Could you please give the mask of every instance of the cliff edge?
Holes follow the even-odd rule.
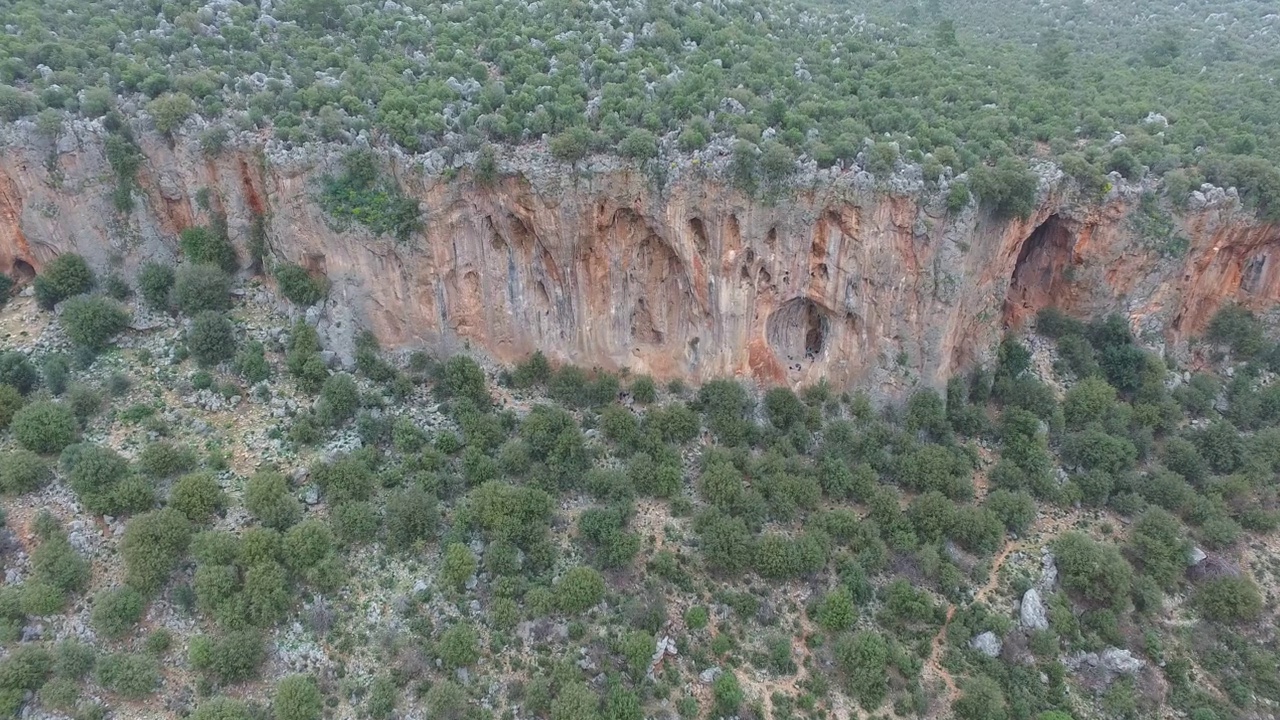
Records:
[[[76,120],[53,141],[20,124],[5,127],[0,164],[0,270],[26,279],[59,253],[78,252],[100,267],[117,266],[128,276],[149,259],[176,259],[178,232],[222,215],[243,258],[252,224],[261,217],[271,258],[296,262],[333,282],[325,314],[331,330],[349,335],[366,326],[388,347],[477,348],[508,362],[539,349],[555,360],[696,381],[727,374],[798,386],[825,378],[838,387],[858,385],[889,396],[919,383],[936,386],[988,353],[1004,330],[1052,304],[1080,316],[1122,312],[1143,341],[1180,354],[1222,304],[1234,301],[1265,311],[1280,298],[1280,226],[1258,222],[1229,191],[1205,187],[1184,212],[1167,215],[1182,246],[1172,253],[1144,232],[1143,187],[1120,182],[1101,201],[1081,202],[1056,167],[1041,165],[1037,208],[1027,220],[998,218],[974,205],[950,213],[941,194],[918,183],[886,187],[858,170],[809,172],[798,178],[789,197],[771,204],[751,199],[724,182],[710,160],[670,168],[663,182],[609,157],[551,169],[538,147],[519,148],[500,158],[500,179],[486,185],[476,181],[465,163],[442,169],[425,156],[385,155],[386,169],[422,209],[423,229],[403,244],[356,227],[340,229],[314,200],[322,177],[335,171],[342,148],[318,146],[285,150],[244,135],[211,157],[192,138],[139,137],[143,159],[132,213],[117,213],[110,197],[115,183],[99,123]]]

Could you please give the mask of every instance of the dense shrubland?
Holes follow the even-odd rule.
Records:
[[[539,353],[495,375],[467,356],[390,358],[365,336],[352,374],[326,365],[316,330],[302,321],[265,342],[247,339],[246,307],[233,302],[213,231],[176,272],[154,268],[137,301],[191,316],[163,360],[111,342],[124,328],[82,344],[64,307],[61,329],[89,351],[74,362],[12,350],[0,355],[0,397],[11,420],[0,445],[0,488],[10,529],[0,536],[0,564],[20,569],[0,592],[0,713],[15,713],[28,703],[90,716],[95,696],[113,704],[194,691],[194,717],[389,715],[410,704],[444,717],[469,717],[485,702],[549,717],[641,717],[668,699],[682,718],[718,713],[815,717],[839,695],[871,712],[887,703],[904,716],[941,704],[938,673],[951,673],[961,688],[950,710],[959,718],[1146,717],[1161,706],[1189,709],[1199,718],[1241,716],[1280,701],[1275,654],[1261,639],[1275,616],[1267,544],[1279,526],[1280,346],[1249,311],[1231,305],[1219,312],[1194,350],[1210,370],[1187,374],[1146,349],[1118,316],[1082,321],[1048,309],[1036,316],[1036,343],[1008,335],[989,366],[877,410],[865,395],[827,387],[755,389],[732,379],[661,387],[648,377],[553,365]],[[155,411],[178,374],[251,407],[277,396],[297,399],[296,409],[269,434],[285,454],[231,465],[220,443],[172,425]],[[1040,570],[1006,553],[1013,544],[1054,554],[1058,581],[1043,588],[1047,628],[1020,629],[1014,605]],[[269,658],[290,654],[283,632],[325,639],[332,663],[289,677],[263,677]],[[1092,685],[1078,657],[1120,647],[1142,660],[1145,671]],[[376,595],[393,607],[394,631],[371,639],[362,604]],[[87,554],[83,527],[118,526],[106,553]],[[969,648],[970,639],[987,630],[1004,639],[1006,653],[993,659]],[[60,629],[81,607],[94,641],[83,645]],[[666,634],[681,653],[649,672],[656,641]],[[63,492],[76,509],[36,513],[31,506]],[[1056,360],[1048,377],[1036,374],[1035,352]],[[684,689],[690,681],[711,686],[704,699]],[[43,620],[50,631],[43,639],[23,629]],[[759,694],[761,678],[781,681],[769,696]],[[92,568],[101,563],[116,581],[105,584]]]
[[[1245,201],[1272,215],[1280,210],[1280,130],[1270,109],[1279,103],[1275,80],[1274,17],[1258,2],[1160,4],[1144,0],[1109,4],[1102,16],[1074,4],[916,2],[828,6],[804,2],[657,7],[637,3],[596,7],[565,2],[357,3],[305,0],[264,10],[255,4],[171,2],[161,7],[123,4],[67,27],[64,17],[86,11],[81,0],[19,1],[7,10],[12,20],[0,42],[0,120],[32,119],[46,135],[56,136],[67,114],[109,119],[117,207],[128,211],[140,155],[119,111],[143,108],[158,132],[173,135],[194,115],[216,122],[201,131],[200,144],[210,155],[222,151],[231,129],[268,129],[284,142],[347,141],[363,131],[414,153],[439,149],[452,153],[550,138],[549,151],[570,165],[594,151],[612,151],[658,170],[658,153],[699,150],[718,137],[730,141],[732,179],[744,189],[769,193],[785,183],[800,158],[825,166],[852,162],[865,148],[864,167],[884,178],[900,159],[920,164],[929,183],[952,171],[977,170],[970,186],[952,185],[947,204],[963,208],[971,190],[1005,212],[1020,213],[1027,185],[1021,158],[1050,154],[1091,194],[1106,190],[1106,173],[1160,177],[1175,203],[1204,181],[1239,188]],[[372,176],[348,173],[326,182],[320,193],[336,220],[363,222],[376,232],[405,237],[420,221],[398,192]],[[480,152],[474,170],[481,183],[494,181],[493,152]]]

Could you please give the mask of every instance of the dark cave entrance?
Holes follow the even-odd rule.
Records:
[[[36,272],[33,266],[28,262],[22,259],[15,259],[12,266],[11,275],[18,282],[15,284],[24,284],[33,280],[36,276]]]
[[[1016,327],[1043,308],[1063,305],[1070,285],[1076,234],[1070,225],[1057,214],[1052,214],[1035,229],[1022,244],[1014,267],[1004,308],[1004,321],[1007,327]]]
[[[766,325],[767,341],[781,360],[792,366],[803,361],[811,362],[820,358],[826,349],[830,331],[830,312],[808,298],[793,298],[783,304],[769,316]]]

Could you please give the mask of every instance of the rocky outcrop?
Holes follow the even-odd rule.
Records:
[[[254,217],[264,217],[271,254],[328,275],[345,323],[371,328],[387,347],[429,346],[445,353],[469,345],[509,362],[540,348],[555,360],[697,380],[728,374],[797,385],[827,378],[838,386],[861,385],[880,395],[897,395],[918,384],[939,385],[954,372],[987,355],[1006,325],[1023,322],[1043,305],[1058,305],[1083,316],[1116,310],[1126,314],[1145,341],[1179,347],[1228,299],[1264,309],[1280,298],[1280,227],[1258,223],[1224,192],[1177,221],[1191,248],[1184,258],[1164,259],[1134,231],[1135,187],[1113,191],[1104,204],[1077,205],[1057,172],[1045,170],[1039,208],[1027,220],[999,220],[973,207],[950,214],[937,194],[877,189],[867,173],[823,171],[805,173],[792,197],[771,205],[744,197],[699,164],[674,168],[661,186],[636,169],[603,158],[577,170],[550,167],[538,147],[521,148],[500,159],[504,177],[488,188],[475,182],[466,169],[445,171],[435,159],[393,154],[386,167],[423,209],[424,230],[403,245],[359,229],[338,230],[313,199],[321,177],[333,170],[341,149],[323,146],[285,151],[242,134],[217,156],[207,157],[189,137],[172,142],[143,134],[144,163],[133,213],[117,214],[110,199],[113,182],[99,125],[78,120],[54,146],[21,125],[4,128],[6,151],[0,155],[0,269],[27,276],[60,252],[78,251],[100,266],[117,265],[128,274],[146,259],[176,257],[176,232],[222,212],[234,241],[244,248]]]

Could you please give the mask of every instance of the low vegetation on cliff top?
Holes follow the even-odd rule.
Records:
[[[200,132],[203,147],[217,153],[232,129],[268,131],[286,143],[353,140],[359,135],[413,152],[463,153],[487,144],[527,144],[548,135],[553,155],[572,164],[592,152],[614,152],[646,163],[661,153],[692,152],[716,141],[771,182],[784,180],[799,159],[822,167],[857,162],[883,176],[901,159],[922,165],[926,181],[1014,157],[1053,156],[1091,193],[1106,189],[1105,173],[1161,177],[1177,202],[1203,181],[1239,188],[1243,200],[1271,215],[1280,212],[1280,137],[1275,8],[1257,0],[1176,3],[1136,0],[1105,4],[955,1],[827,3],[754,0],[671,5],[567,0],[444,3],[316,0],[85,4],[84,0],[17,0],[7,5],[0,45],[0,122],[32,118],[40,131],[56,137],[66,115],[146,117],[159,133]],[[131,204],[124,185],[116,193],[122,210]],[[122,145],[112,161],[131,162]],[[197,115],[212,123],[184,124]]]
[[[187,716],[199,719],[389,717],[605,719],[955,716],[960,720],[1148,718],[1179,710],[1198,720],[1256,717],[1280,703],[1280,655],[1269,643],[1276,617],[1276,532],[1280,525],[1280,346],[1245,309],[1224,308],[1195,349],[1202,371],[1174,368],[1139,344],[1119,317],[1084,322],[1044,309],[1032,334],[1003,340],[995,364],[885,407],[827,386],[759,390],[725,378],[696,387],[549,363],[540,353],[511,368],[487,367],[469,357],[387,356],[366,336],[349,359],[336,356],[302,312],[253,283],[238,293],[217,265],[148,266],[137,288],[74,272],[81,293],[62,301],[57,316],[22,296],[5,308],[0,392],[0,716]],[[305,301],[315,298],[302,268],[275,271]]]

